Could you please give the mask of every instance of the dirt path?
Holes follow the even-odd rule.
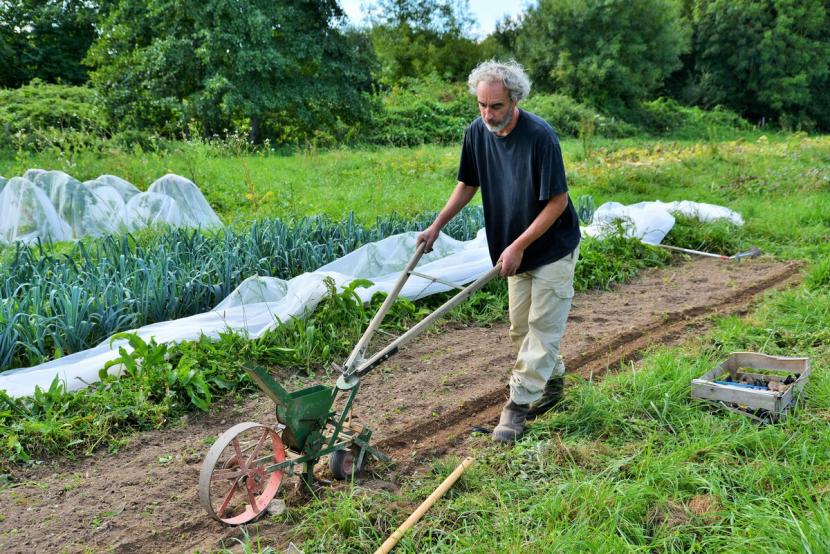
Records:
[[[242,404],[185,419],[167,430],[138,434],[115,455],[104,451],[78,461],[59,460],[19,472],[13,485],[0,489],[0,552],[152,552],[209,551],[234,542],[227,539],[241,536],[241,528],[227,528],[209,519],[198,503],[196,488],[200,466],[210,440],[240,421],[252,420],[274,425],[273,404],[259,396]],[[506,324],[487,328],[456,328],[422,337],[364,378],[353,414],[375,431],[375,441],[398,463],[382,477],[394,481],[423,462],[450,449],[464,451],[463,441],[473,425],[491,425],[507,396],[506,384],[512,362]],[[746,312],[757,297],[766,290],[788,286],[800,280],[800,265],[757,260],[735,263],[699,258],[665,269],[644,272],[636,281],[610,292],[581,294],[576,296],[562,350],[568,370],[592,378],[626,360],[634,359],[649,345],[674,343],[705,330],[713,316]],[[286,535],[286,528],[265,522],[252,531],[275,540]]]

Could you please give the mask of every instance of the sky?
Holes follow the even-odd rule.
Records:
[[[479,38],[483,38],[495,30],[496,22],[502,19],[504,15],[512,16],[521,13],[528,4],[529,0],[469,0],[470,10],[477,23],[472,32]],[[366,10],[360,6],[366,6],[372,3],[371,0],[339,0],[341,6],[353,23],[361,23]]]

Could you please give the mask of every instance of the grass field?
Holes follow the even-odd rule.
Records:
[[[690,200],[724,205],[739,211],[747,221],[742,229],[686,225],[671,240],[699,249],[743,249],[753,245],[779,258],[804,260],[808,275],[802,287],[771,295],[749,316],[723,318],[707,336],[692,337],[679,348],[655,348],[638,363],[599,383],[571,381],[565,408],[540,420],[523,440],[511,449],[495,448],[480,438],[478,462],[400,545],[400,552],[830,552],[830,381],[827,377],[830,316],[830,138],[753,133],[737,140],[704,142],[652,140],[563,142],[563,149],[573,195],[592,194],[595,201]],[[352,210],[363,223],[394,210],[407,216],[440,208],[453,184],[458,148],[429,146],[413,149],[306,151],[291,155],[253,154],[200,145],[183,146],[155,154],[78,155],[71,159],[50,159],[48,155],[0,158],[0,174],[9,177],[32,167],[63,170],[82,180],[104,173],[118,174],[142,188],[168,171],[194,179],[225,222],[243,225],[254,219],[322,214],[339,219]],[[740,416],[711,411],[689,400],[689,381],[722,359],[725,353],[739,350],[811,357],[814,373],[798,411],[782,425],[759,427]],[[409,481],[398,495],[356,488],[328,495],[276,519],[293,524],[306,552],[362,552],[373,549],[409,514],[405,508],[421,502],[454,466],[457,460],[440,460],[429,475]],[[220,355],[213,345],[186,345],[183,357],[195,365]],[[263,350],[259,345],[232,342],[233,352]],[[145,428],[154,425],[149,405]],[[247,545],[258,550],[255,537]]]

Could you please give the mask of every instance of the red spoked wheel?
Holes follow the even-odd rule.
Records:
[[[281,471],[267,472],[268,467],[285,460],[285,447],[280,437],[273,429],[254,422],[244,422],[236,425],[224,432],[211,447],[203,463],[199,479],[198,491],[201,504],[212,517],[228,525],[237,525],[249,522],[261,515],[276,495],[285,473]]]

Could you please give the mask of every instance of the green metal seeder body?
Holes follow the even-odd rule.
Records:
[[[389,458],[370,446],[371,431],[365,428],[358,431],[346,427],[346,421],[354,399],[359,389],[359,383],[345,391],[339,388],[322,385],[316,385],[290,393],[270,376],[265,368],[254,366],[244,366],[244,369],[265,394],[275,402],[277,419],[284,428],[282,432],[282,440],[286,447],[300,455],[268,469],[272,471],[286,471],[289,475],[294,473],[294,467],[302,462],[307,466],[303,476],[309,483],[313,479],[312,468],[318,459],[336,451],[356,446],[358,450],[357,467],[361,465],[367,453],[387,462]],[[337,395],[341,391],[349,393],[342,411],[338,415],[332,408]]]
[[[384,462],[392,459],[370,446],[372,431],[362,426],[352,426],[350,419],[351,407],[360,388],[360,377],[396,353],[400,347],[418,335],[439,318],[499,274],[500,264],[472,283],[463,288],[453,283],[416,272],[415,268],[425,249],[425,244],[421,243],[360,340],[344,364],[335,386],[316,385],[290,393],[270,376],[265,367],[243,366],[248,375],[276,405],[277,429],[253,422],[239,423],[221,435],[212,446],[203,463],[198,488],[200,502],[212,517],[226,524],[235,525],[250,521],[262,514],[278,490],[283,477],[298,474],[297,468],[302,467],[302,480],[311,485],[314,479],[313,469],[319,459],[330,455],[329,464],[335,478],[345,479],[359,471],[368,453]],[[369,358],[365,357],[371,339],[410,275],[461,290],[457,294],[406,332]],[[333,408],[339,394],[347,395],[339,412]],[[253,433],[254,439],[249,445],[243,437]]]
[[[279,383],[272,379],[265,369],[258,367],[248,367],[243,367],[252,379],[276,404],[276,412],[278,421],[284,425],[283,440],[289,448],[298,451],[302,451],[309,436],[315,431],[322,429],[329,418],[332,414],[331,409],[336,394],[334,388],[321,385],[317,385],[291,393],[287,392]]]

